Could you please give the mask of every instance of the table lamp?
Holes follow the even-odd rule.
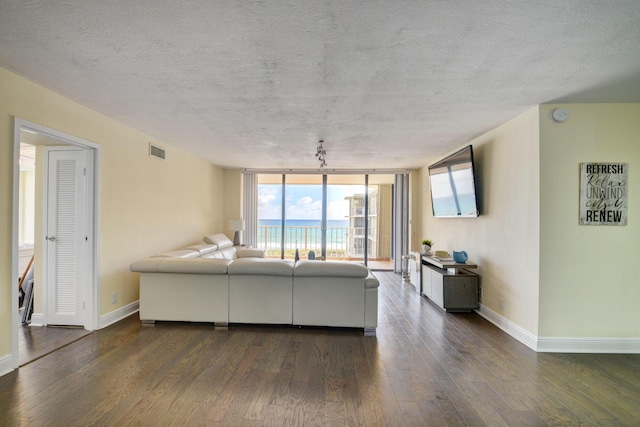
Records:
[[[241,218],[237,219],[233,219],[229,221],[229,229],[235,232],[234,237],[234,246],[240,246],[240,241],[239,232],[243,230],[244,228],[244,220]]]

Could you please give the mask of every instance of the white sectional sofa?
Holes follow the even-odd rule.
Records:
[[[177,321],[211,322],[225,327],[228,323],[275,324],[363,328],[366,335],[374,335],[377,324],[379,282],[368,268],[361,263],[334,261],[296,261],[264,258],[264,251],[234,246],[224,234],[205,236],[203,244],[188,247],[147,258],[131,264],[130,271],[140,273],[140,317],[143,322]]]

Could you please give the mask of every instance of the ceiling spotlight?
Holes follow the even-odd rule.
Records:
[[[326,157],[326,151],[323,146],[324,142],[323,140],[320,140],[318,144],[317,150],[315,155],[319,161],[320,163],[320,168],[324,167],[327,165],[325,155]]]

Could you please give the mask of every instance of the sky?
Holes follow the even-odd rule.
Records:
[[[322,185],[286,185],[286,219],[301,220],[309,219],[320,220],[322,216]],[[349,202],[343,198],[352,194],[364,194],[364,186],[356,185],[329,185],[327,192],[327,220],[345,220],[349,210]],[[282,188],[281,184],[259,184],[258,189],[258,214],[260,219],[281,219],[281,210]]]

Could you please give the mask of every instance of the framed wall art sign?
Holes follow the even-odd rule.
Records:
[[[579,225],[614,225],[618,226],[627,225],[628,197],[628,163],[580,163],[580,212]]]

